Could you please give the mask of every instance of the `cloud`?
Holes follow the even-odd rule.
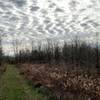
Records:
[[[36,41],[50,39],[56,40],[54,39],[61,40],[69,39],[68,40],[76,34],[80,34],[79,36],[84,38],[88,36],[90,39],[90,41],[92,37],[93,39],[93,35],[91,35],[96,33],[94,32],[100,32],[100,14],[99,16],[100,10],[100,4],[99,0],[55,0],[0,0],[0,34],[5,34],[6,36],[4,39],[5,43],[3,44],[7,44],[6,40],[12,41],[14,37],[15,38],[18,38],[19,40],[23,39],[24,40],[38,40]]]
[[[26,2],[25,0],[8,0],[14,3],[16,5],[14,6],[20,7],[24,6]]]

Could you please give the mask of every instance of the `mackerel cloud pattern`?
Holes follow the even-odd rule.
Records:
[[[93,40],[94,36],[96,32],[99,33],[100,31],[100,0],[0,0],[0,34],[4,34],[5,35],[5,39],[4,44],[7,45],[11,42],[12,38],[16,38],[20,40],[28,40],[32,39],[36,41],[38,40],[49,39],[66,40],[71,38],[77,34],[81,38]]]

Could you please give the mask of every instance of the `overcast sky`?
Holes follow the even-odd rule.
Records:
[[[15,39],[27,41],[34,40],[35,42],[42,41],[47,39],[58,40],[68,40],[75,36],[76,36],[77,33],[79,37],[85,40],[94,41],[94,38],[96,31],[99,35],[100,31],[100,0],[0,0],[0,34],[5,34],[6,36],[3,41],[4,49],[5,47],[6,51],[11,51],[11,41],[13,41]]]

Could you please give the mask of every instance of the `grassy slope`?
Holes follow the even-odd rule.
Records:
[[[39,93],[35,90],[33,89],[32,91],[32,87],[28,85],[26,81],[24,80],[22,76],[19,75],[18,69],[17,69],[13,66],[9,66],[11,65],[7,66],[7,70],[6,71],[2,77],[0,81],[0,100],[46,100],[46,97],[42,94]]]

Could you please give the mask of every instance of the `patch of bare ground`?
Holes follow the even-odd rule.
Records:
[[[0,78],[1,76],[6,70],[6,69],[5,65],[0,65]]]
[[[20,65],[20,73],[24,75],[28,80],[32,81],[33,86],[34,85],[41,84],[43,86],[45,86],[52,90],[60,100],[100,100],[100,74],[97,74],[96,69],[91,69],[91,70],[80,68],[81,67],[70,68],[70,66],[66,67],[65,68],[61,66],[59,67],[56,65],[52,65],[50,68],[48,64],[32,64],[34,65],[28,64],[22,64],[24,65]]]

